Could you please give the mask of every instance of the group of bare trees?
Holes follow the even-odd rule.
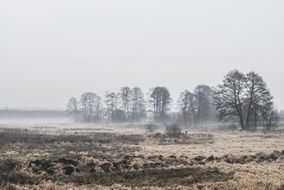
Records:
[[[169,105],[171,101],[170,93],[168,89],[164,87],[157,87],[153,89],[151,94],[150,97],[150,101],[149,101],[152,106],[153,117],[154,121],[165,121],[167,118],[167,113],[169,110]]]
[[[105,114],[106,116],[108,121],[115,122],[123,122],[127,121],[138,122],[145,118],[146,114],[146,110],[144,98],[144,95],[142,91],[139,87],[135,87],[132,89],[128,87],[122,87],[118,93],[112,92],[106,92],[105,95],[105,102],[106,110]]]
[[[105,92],[104,101],[96,94],[90,92],[82,94],[78,102],[76,98],[72,97],[67,104],[67,112],[75,118],[73,120],[87,122],[95,122],[103,120],[111,122],[139,122],[146,119],[156,122],[182,122],[182,124],[189,126],[208,120],[214,115],[211,111],[214,111],[212,90],[209,86],[201,85],[195,88],[194,94],[187,91],[181,93],[178,103],[180,109],[180,113],[178,119],[174,121],[171,121],[170,105],[172,100],[169,90],[165,87],[156,87],[151,89],[148,102],[146,102],[144,98],[144,94],[139,87],[129,88],[131,87],[122,87],[118,93],[112,92]]]
[[[76,98],[72,97],[69,101],[67,105],[67,112],[72,115],[75,121],[90,122],[95,122],[103,120],[114,122],[127,122],[132,121],[138,122],[145,118],[146,114],[146,110],[145,106],[144,95],[142,91],[139,87],[135,87],[132,89],[128,87],[122,87],[118,93],[112,92],[106,92],[104,99],[104,107],[101,97],[100,97],[94,93],[90,92],[82,94],[79,103]]]
[[[126,86],[121,88],[118,92],[105,92],[104,101],[97,94],[89,92],[82,94],[79,103],[74,97],[70,99],[67,105],[67,112],[74,117],[75,121],[92,122],[96,122],[102,120],[112,122],[140,122],[147,119],[153,122],[171,122],[180,123],[186,126],[194,126],[202,124],[205,122],[219,121],[237,124],[244,130],[255,130],[259,126],[263,126],[266,130],[270,131],[277,125],[278,119],[278,114],[273,105],[273,98],[264,80],[255,72],[244,74],[236,70],[228,73],[224,78],[223,82],[216,88],[211,88],[205,85],[199,85],[191,92],[188,90],[181,92],[177,102],[178,108],[178,113],[170,112],[170,107],[172,100],[169,90],[165,87],[156,87],[150,90],[149,99],[146,103],[142,90],[138,87],[131,88]],[[174,121],[171,116],[175,114]]]
[[[98,121],[101,119],[102,113],[102,102],[100,97],[94,93],[90,92],[89,92],[81,94],[79,103],[75,97],[72,97],[69,101],[67,105],[67,112],[71,115],[73,116],[75,121],[94,122]]]
[[[193,93],[192,93],[188,90],[183,91],[180,95],[178,100],[178,104],[181,114],[181,119],[183,124],[189,126],[194,126],[203,122],[213,121],[215,118],[216,112],[214,104],[213,91],[209,86],[204,85],[200,85],[195,88],[195,89]]]
[[[255,130],[259,126],[263,126],[266,131],[270,131],[277,125],[278,119],[278,114],[275,110],[273,104],[273,98],[265,82],[261,76],[254,72],[251,72],[247,74],[243,74],[237,70],[235,70],[228,73],[224,78],[223,82],[217,88],[214,95],[216,108],[219,111],[217,116],[220,121],[231,122],[238,122],[242,130]]]

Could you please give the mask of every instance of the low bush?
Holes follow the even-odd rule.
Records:
[[[172,137],[174,138],[179,137],[183,134],[182,133],[180,126],[177,124],[170,124],[172,125],[168,125],[166,128],[166,134],[168,137]]]
[[[158,126],[155,124],[146,124],[145,126],[145,130],[148,132],[153,133],[158,129]]]

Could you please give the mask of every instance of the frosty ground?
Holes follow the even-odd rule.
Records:
[[[276,189],[283,189],[284,175],[284,133],[265,134],[260,132],[252,133],[226,129],[219,127],[192,129],[185,128],[182,135],[177,138],[170,138],[164,135],[164,125],[154,132],[145,131],[145,125],[141,124],[75,124],[68,122],[45,122],[24,123],[1,123],[0,130],[0,183],[1,189],[136,189]]]

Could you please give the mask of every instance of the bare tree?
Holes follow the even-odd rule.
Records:
[[[195,99],[195,97],[192,93],[187,90],[184,90],[180,95],[178,101],[178,106],[181,112],[182,116],[183,123],[186,125],[190,125],[188,126],[194,125],[196,116],[195,117],[197,110],[197,103]]]
[[[272,100],[273,98],[270,93],[264,81],[261,76],[254,72],[251,72],[246,75],[246,83],[247,93],[245,98],[246,102],[246,129],[256,128],[258,124],[259,119],[257,119],[261,116],[264,118],[268,117],[273,110],[273,104]],[[257,118],[252,118],[255,117],[258,116]]]
[[[218,117],[220,121],[235,120],[239,122],[242,129],[245,130],[256,130],[256,128],[260,123],[261,120],[265,129],[269,129],[271,126],[270,118],[277,118],[272,115],[274,109],[273,106],[273,98],[270,93],[270,92],[261,76],[253,72],[251,72],[245,75],[236,70],[226,75],[223,81],[223,84],[218,86],[218,88],[215,93],[215,97],[216,107],[219,113]]]
[[[117,94],[113,92],[106,92],[105,95],[105,100],[106,110],[106,114],[108,118],[108,121],[109,119],[112,123],[115,119],[115,112],[117,109]]]
[[[146,111],[145,104],[144,95],[142,91],[139,87],[134,87],[132,90],[132,101],[131,110],[132,120],[135,121],[141,121],[145,116],[146,118]]]
[[[131,105],[132,96],[132,92],[131,88],[130,88],[126,86],[120,89],[119,96],[120,101],[122,110],[125,112],[126,118],[127,119],[129,119],[129,113]]]
[[[100,120],[101,108],[101,98],[94,93],[90,92],[88,92],[83,94],[82,93],[80,100],[80,107],[82,115],[82,118],[84,122],[92,122]]]
[[[197,111],[196,122],[207,121],[211,119],[214,114],[214,110],[213,91],[209,86],[205,85],[199,85],[195,88],[194,92],[194,96],[195,95],[198,107]]]
[[[224,121],[235,120],[239,122],[242,129],[245,129],[244,112],[244,100],[243,96],[245,92],[246,79],[244,75],[238,71],[236,70],[235,70],[230,72],[225,76],[223,80],[223,84],[219,85],[215,93],[215,100],[216,108],[218,111],[218,118],[220,121]]]
[[[78,103],[76,98],[74,97],[72,97],[67,104],[66,109],[67,113],[73,117],[76,122],[78,119],[78,111],[79,113],[78,107]]]
[[[171,99],[170,94],[168,89],[164,87],[157,87],[155,88],[154,88],[151,94],[151,98],[150,102],[152,105],[153,106],[154,120],[159,121],[164,121],[166,118],[168,109],[169,111],[169,105],[171,101]]]

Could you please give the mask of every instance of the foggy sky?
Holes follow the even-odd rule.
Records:
[[[243,72],[254,70],[264,77],[275,98],[276,108],[284,108],[283,70],[284,66],[284,0],[240,0],[236,1],[220,0],[142,0],[81,0],[0,0],[0,109],[6,106],[14,108],[49,108],[64,109],[67,101],[72,96],[79,98],[80,94],[87,91],[92,91],[103,97],[105,90],[117,91],[121,86],[127,85],[132,87],[139,86],[147,93],[152,86],[167,86],[175,99],[181,91],[187,89],[192,90],[197,84],[218,85],[226,73],[233,69],[238,69]]]

